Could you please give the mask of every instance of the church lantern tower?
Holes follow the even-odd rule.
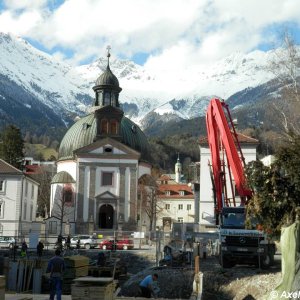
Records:
[[[107,67],[104,73],[100,75],[96,81],[95,85],[93,89],[95,93],[95,116],[97,120],[97,135],[95,140],[101,139],[105,137],[111,137],[118,140],[121,140],[120,126],[124,113],[120,108],[119,101],[119,94],[122,89],[119,85],[119,82],[116,76],[112,72],[109,65],[110,53],[110,48],[108,45],[107,50]]]

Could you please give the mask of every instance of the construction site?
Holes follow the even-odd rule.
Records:
[[[38,225],[43,226],[36,233],[32,230],[17,237],[22,239],[22,249],[18,248],[14,238],[3,237],[2,241],[8,243],[8,248],[1,253],[1,292],[0,299],[45,299],[55,290],[60,293],[61,276],[63,298],[77,300],[121,300],[146,298],[167,299],[214,300],[214,299],[253,300],[281,299],[284,295],[298,292],[300,288],[299,253],[299,234],[300,207],[293,207],[292,218],[282,227],[280,243],[264,226],[262,217],[253,211],[258,188],[250,187],[246,170],[246,161],[240,144],[241,136],[237,133],[227,104],[222,100],[215,98],[209,102],[206,114],[207,137],[200,143],[205,143],[208,163],[201,165],[201,171],[206,174],[194,183],[195,194],[193,200],[195,208],[194,214],[189,214],[193,204],[183,201],[191,197],[181,185],[176,196],[181,201],[176,204],[173,217],[160,218],[162,222],[158,224],[156,196],[171,196],[171,185],[180,184],[181,165],[178,158],[175,168],[177,179],[166,188],[166,182],[171,181],[169,176],[161,176],[158,180],[163,188],[156,195],[151,188],[153,180],[149,181],[149,174],[139,181],[139,206],[133,206],[134,201],[124,200],[118,207],[115,200],[111,200],[114,204],[108,203],[112,197],[112,193],[107,191],[95,197],[95,182],[90,186],[89,211],[93,211],[98,203],[99,211],[86,222],[73,220],[73,230],[69,220],[60,222],[60,235],[50,235],[56,223],[54,215],[50,218],[47,231],[46,221]],[[128,174],[120,167],[123,186],[121,191],[128,196],[126,190],[131,185],[133,195],[137,195],[137,180],[129,186],[129,179],[137,178],[130,173],[137,169],[128,167]],[[56,174],[54,182],[61,196],[60,184],[76,183],[65,170]],[[59,250],[56,258],[61,262],[63,256],[65,267],[60,267],[59,272],[49,271],[48,262],[54,255],[55,250]],[[90,174],[93,179],[97,178],[96,169],[88,164],[80,169],[80,178],[84,180],[86,174]],[[83,195],[78,193],[77,217],[81,220],[81,211],[89,207],[83,204]],[[106,172],[107,177],[102,183],[103,191],[112,184],[112,172]],[[187,218],[193,217],[195,222],[183,222],[183,215],[178,215],[185,205],[187,209]],[[47,241],[47,246],[42,253],[38,254],[35,247],[40,244],[42,240]],[[149,202],[152,210],[148,211],[150,232],[146,230],[145,216]],[[107,158],[113,150],[105,146],[99,153]],[[58,287],[53,288],[53,273],[59,273]],[[169,199],[160,210],[172,211]],[[68,236],[69,242],[62,243],[62,231]],[[26,240],[32,245],[30,249],[22,250]],[[133,231],[125,232],[124,226],[134,226]],[[128,220],[129,211],[134,216],[132,225]],[[147,188],[149,193],[145,204],[142,200],[146,194]],[[145,286],[141,285],[147,277],[150,281]],[[211,188],[208,187],[207,177],[211,178]],[[82,193],[88,191],[81,183]],[[124,224],[124,217],[128,222]],[[130,210],[129,203],[133,204]]]
[[[98,249],[73,251],[75,250],[65,251],[64,256],[66,267],[63,277],[63,292],[62,299],[95,299],[114,300],[141,299],[139,284],[146,275],[157,273],[158,277],[154,290],[153,298],[160,299],[200,299],[204,300],[225,299],[243,300],[256,299],[269,299],[268,295],[276,289],[282,281],[285,275],[281,273],[282,255],[281,251],[285,251],[278,243],[274,263],[268,270],[260,268],[256,265],[250,265],[238,264],[230,268],[224,268],[220,265],[219,256],[211,247],[201,247],[201,242],[195,243],[191,247],[180,240],[172,240],[158,248],[158,244],[146,245],[129,250],[104,250]],[[30,299],[43,300],[49,298],[49,275],[46,270],[49,259],[54,255],[54,250],[44,250],[43,257],[37,257],[35,251],[28,252],[28,257],[20,257],[20,250],[13,256],[9,250],[2,250],[1,254],[2,258],[0,268],[2,270],[0,299],[9,299],[13,300]],[[286,265],[291,264],[290,259],[286,260]],[[203,238],[202,244],[208,241]]]
[[[84,249],[80,249],[80,238],[78,249],[67,248],[63,253],[66,268],[63,274],[63,296],[74,300],[101,299],[107,300],[141,298],[143,290],[140,284],[148,275],[157,277],[151,284],[152,297],[159,299],[201,299],[205,300],[222,299],[246,300],[257,299],[280,299],[284,292],[299,291],[299,269],[297,263],[299,251],[299,229],[300,209],[296,209],[296,221],[282,231],[281,243],[272,239],[270,235],[259,227],[256,220],[247,218],[248,203],[254,196],[254,192],[247,184],[247,178],[244,170],[245,162],[231,116],[226,103],[217,99],[212,99],[207,110],[207,132],[211,155],[210,172],[214,194],[214,224],[210,230],[201,230],[198,223],[185,224],[178,222],[172,223],[172,231],[166,232],[159,229],[147,239],[133,235],[128,235],[129,242],[118,245],[116,237],[119,233],[113,234],[113,238],[102,239],[93,244],[82,245]],[[48,261],[54,254],[54,248],[45,250],[41,256],[37,257],[35,251],[20,256],[19,249],[13,248],[2,253],[2,298],[6,295],[15,299],[46,299],[49,292],[49,274],[47,270]],[[278,297],[274,298],[275,292]]]
[[[177,248],[175,244],[170,243],[161,253],[157,253],[157,248],[155,244],[151,246],[127,251],[93,249],[88,251],[80,250],[74,254],[72,250],[64,252],[64,258],[66,269],[63,275],[63,297],[71,298],[76,300],[83,299],[103,299],[107,300],[136,298],[140,297],[140,291],[139,284],[144,277],[150,274],[157,273],[159,278],[155,287],[153,297],[167,299],[195,299],[199,298],[201,287],[200,281],[199,256],[193,257],[191,250],[187,251]],[[23,299],[27,297],[34,299],[47,299],[49,292],[49,275],[46,271],[49,259],[54,255],[54,250],[45,250],[42,257],[37,257],[34,252],[28,253],[28,257],[20,258],[19,251],[13,258],[8,251],[3,250],[2,273],[2,298],[12,299]]]

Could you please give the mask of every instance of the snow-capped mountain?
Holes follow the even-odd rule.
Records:
[[[161,74],[153,74],[144,66],[140,66],[130,61],[111,59],[110,64],[111,69],[118,78],[123,90],[120,94],[120,101],[126,115],[142,126],[147,126],[147,115],[151,114],[151,119],[154,115],[169,116],[165,120],[175,119],[177,120],[193,118],[204,114],[210,97],[216,96],[226,99],[239,91],[266,83],[274,77],[267,67],[273,54],[269,52],[255,51],[246,55],[236,53],[209,66],[194,66],[177,74],[165,72]],[[16,111],[29,115],[43,113],[43,120],[49,120],[49,126],[56,126],[59,118],[66,127],[78,115],[84,115],[93,102],[94,93],[92,89],[97,78],[105,69],[107,64],[107,58],[100,58],[91,64],[78,67],[72,67],[67,64],[56,60],[51,56],[36,49],[23,39],[0,33],[0,77],[2,84],[0,88],[0,117],[7,122],[11,121],[18,116],[11,117],[12,111],[9,103],[13,103]]]
[[[150,112],[155,112],[160,115],[167,114],[177,114],[179,118],[187,119],[199,116],[204,115],[208,102],[213,96],[217,96],[226,99],[237,92],[241,90],[254,87],[265,83],[275,77],[268,69],[269,64],[274,54],[270,52],[255,51],[244,56],[240,53],[236,53],[210,66],[195,66],[177,76],[168,73],[158,74],[150,74],[145,67],[137,65],[130,61],[124,61],[112,60],[110,64],[114,73],[118,78],[123,91],[120,95],[120,102],[127,107],[131,105],[131,109],[129,109],[129,116],[136,122],[141,124],[144,117]],[[87,80],[89,86],[92,86],[98,74],[104,71],[107,63],[106,59],[102,58],[92,64],[78,67],[77,69],[81,76]]]
[[[20,86],[31,93],[41,101],[53,109],[59,108],[66,111],[79,112],[85,110],[85,106],[89,103],[89,99],[86,97],[88,86],[85,86],[85,81],[81,79],[75,69],[68,65],[57,61],[47,54],[36,49],[23,39],[13,37],[10,35],[0,33],[0,51],[1,55],[0,62],[0,66],[1,74],[6,76]],[[26,104],[30,107],[30,102]]]

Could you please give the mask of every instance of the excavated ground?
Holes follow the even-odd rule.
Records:
[[[276,259],[275,265],[268,270],[262,270],[249,266],[236,266],[230,269],[222,269],[219,264],[217,258],[213,256],[210,256],[205,259],[200,259],[200,271],[203,272],[203,289],[202,300],[265,300],[265,296],[269,295],[279,283],[281,279],[281,264],[280,257]],[[139,295],[138,283],[148,274],[159,273],[158,285],[160,290],[157,296],[160,298],[177,299],[189,299],[192,292],[193,277],[194,271],[189,265],[182,268],[177,268],[155,267],[156,263],[156,258],[155,251],[118,251],[114,253],[107,251],[105,255],[120,259],[120,263],[124,264],[127,270],[127,275],[119,277],[120,290],[120,295],[132,297]],[[92,261],[97,260],[98,250],[88,255]],[[82,255],[88,254],[83,251]]]
[[[230,269],[222,269],[218,262],[217,258],[213,257],[208,257],[207,259],[200,262],[200,270],[204,273],[203,278],[204,280],[203,285],[204,287],[202,300],[215,300],[219,299],[238,300],[263,300],[269,295],[280,282],[281,278],[281,264],[280,260],[276,260],[275,265],[268,270],[260,270],[257,268],[249,266],[236,266]]]
[[[268,270],[263,270],[250,266],[236,266],[230,269],[222,269],[216,257],[210,256],[206,259],[200,259],[200,271],[203,272],[203,291],[202,300],[226,300],[262,300],[271,293],[281,280],[281,264],[280,257],[276,258],[275,265]],[[192,292],[193,277],[194,271],[189,265],[183,268],[177,268],[155,267],[155,253],[151,252],[120,252],[116,254],[127,265],[128,276],[120,281],[121,289],[120,295],[131,297],[135,297],[139,296],[138,283],[148,274],[158,273],[159,277],[158,283],[160,290],[157,296],[160,298],[177,299],[189,299]]]

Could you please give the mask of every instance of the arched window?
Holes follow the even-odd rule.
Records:
[[[104,105],[110,105],[111,104],[110,101],[110,92],[105,92],[104,95]]]
[[[97,106],[102,105],[103,98],[103,94],[102,91],[98,91],[96,95],[96,102]]]
[[[104,119],[102,120],[101,121],[101,134],[107,134],[108,132],[108,120]]]
[[[114,93],[112,93],[111,105],[115,107],[116,105],[116,94]]]
[[[72,186],[68,184],[63,187],[63,204],[67,206],[71,206],[73,202],[73,190]]]
[[[111,134],[117,134],[118,132],[118,122],[115,120],[111,120],[110,124]]]

